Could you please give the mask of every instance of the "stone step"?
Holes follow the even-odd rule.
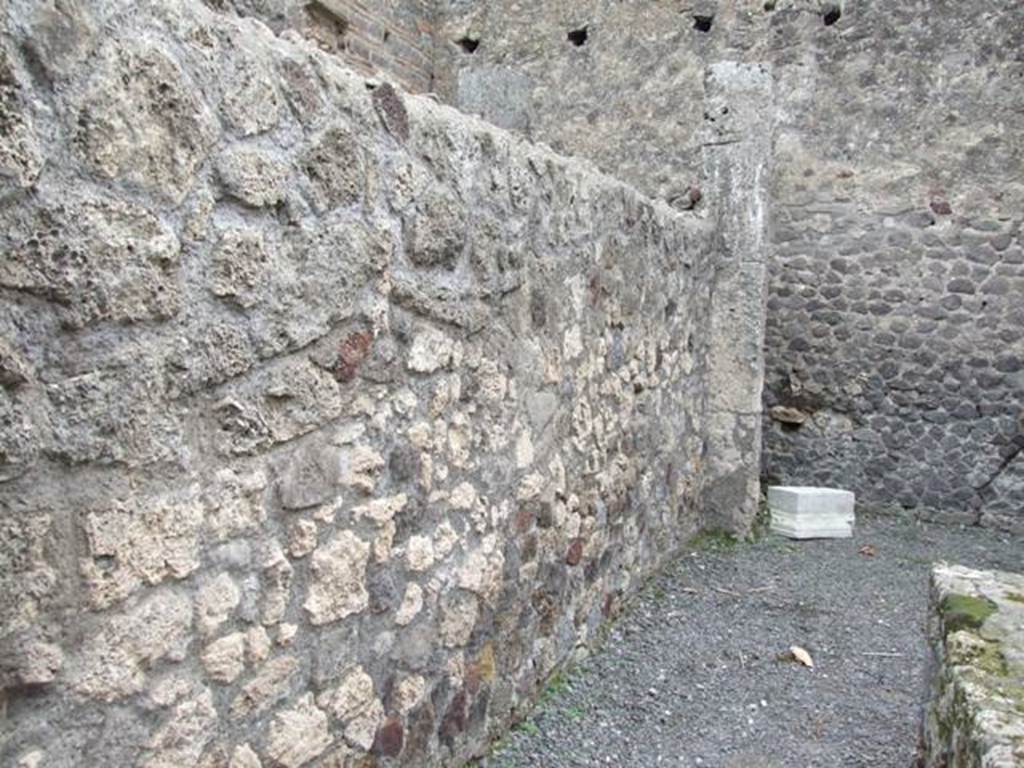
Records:
[[[853,536],[854,519],[853,515],[831,514],[794,513],[780,510],[770,509],[771,518],[770,531],[794,539],[849,538]]]

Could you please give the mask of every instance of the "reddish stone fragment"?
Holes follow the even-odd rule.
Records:
[[[571,543],[566,556],[566,563],[571,566],[575,566],[578,565],[582,558],[583,554],[584,544],[582,538],[576,538]]]
[[[378,730],[372,749],[373,753],[385,757],[397,757],[401,752],[403,747],[404,731],[401,720],[394,718],[389,718]]]

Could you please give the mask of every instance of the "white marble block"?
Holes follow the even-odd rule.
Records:
[[[768,504],[771,517],[771,531],[796,539],[827,538],[850,538],[853,534],[855,497],[852,492],[838,489],[786,486],[773,486],[768,488]]]

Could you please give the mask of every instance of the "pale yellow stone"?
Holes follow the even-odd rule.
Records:
[[[197,598],[197,627],[201,633],[207,636],[214,633],[233,613],[239,604],[241,597],[240,591],[234,579],[226,573],[222,573],[201,585]]]
[[[432,327],[426,327],[414,337],[407,362],[407,366],[410,371],[422,373],[431,373],[453,362],[457,355],[456,349],[459,344],[439,330]]]
[[[141,498],[87,513],[83,524],[89,556],[80,560],[81,572],[89,588],[91,603],[98,608],[105,608],[125,598],[143,584],[155,585],[169,578],[183,579],[199,567],[199,534],[203,524],[204,511],[195,488],[183,495],[152,498]]]
[[[262,624],[272,625],[281,621],[287,608],[291,595],[291,588],[294,570],[277,541],[264,542],[264,551],[261,559],[263,588],[261,611]]]
[[[201,659],[208,676],[215,681],[223,683],[229,683],[235,680],[244,669],[246,644],[245,635],[239,631],[210,642],[202,652]]]
[[[369,596],[365,585],[370,546],[349,530],[336,532],[328,543],[315,551],[312,560],[312,580],[303,606],[309,614],[311,623],[315,625],[323,625],[363,611],[368,607]]]
[[[248,743],[236,747],[232,753],[228,768],[262,768],[262,764],[258,756]]]
[[[430,425],[425,422],[419,422],[408,429],[407,436],[411,444],[420,450],[427,451],[432,447],[432,433]]]
[[[469,640],[478,617],[478,601],[474,595],[463,592],[448,593],[441,602],[441,611],[439,633],[442,644],[446,647],[460,647],[465,645]]]
[[[516,498],[520,501],[527,501],[539,497],[546,486],[546,481],[544,476],[538,472],[533,472],[523,478],[517,490]]]
[[[417,583],[409,583],[406,588],[402,601],[396,613],[395,622],[400,626],[406,626],[417,616],[422,609],[423,605],[423,590]]]
[[[475,489],[471,483],[467,482],[462,482],[453,490],[449,498],[449,502],[453,508],[461,510],[468,510],[473,508],[477,502],[477,494]]]
[[[146,670],[156,661],[166,658],[179,660],[183,658],[192,623],[192,605],[184,596],[168,592],[161,592],[146,599],[126,613],[113,616],[103,628],[87,638],[69,677],[70,686],[79,694],[109,702],[141,691],[144,687]]]
[[[574,324],[565,330],[563,337],[563,357],[568,361],[574,360],[581,355],[583,351],[582,334],[580,326]]]
[[[33,749],[19,757],[15,764],[15,768],[44,768],[45,752],[40,749]]]
[[[380,701],[375,699],[370,703],[369,707],[355,715],[346,725],[344,731],[344,737],[348,743],[367,752],[372,747],[377,731],[384,720],[384,710]]]
[[[373,680],[361,666],[356,665],[347,670],[342,676],[341,681],[338,686],[320,695],[317,703],[326,710],[337,720],[346,721],[369,708],[376,697]]]
[[[271,724],[267,741],[266,754],[274,764],[289,768],[299,768],[307,764],[321,754],[329,747],[333,740],[329,733],[327,715],[315,705],[312,694],[307,694],[298,700],[293,707],[277,714]]]
[[[241,718],[264,711],[289,692],[291,676],[300,669],[298,660],[292,656],[282,656],[269,660],[249,682],[245,684],[240,692],[232,702],[230,711],[233,718]]]
[[[271,640],[265,628],[261,625],[257,625],[250,628],[246,633],[246,637],[247,657],[250,663],[258,663],[264,661],[269,655],[271,648]]]
[[[477,372],[478,387],[478,396],[482,399],[493,403],[497,403],[504,399],[507,391],[507,378],[501,373],[497,363],[489,359],[482,360]]]
[[[401,714],[406,715],[423,700],[426,689],[426,681],[422,676],[414,675],[403,678],[396,687],[394,694],[395,708]]]
[[[446,519],[435,530],[433,542],[435,557],[439,560],[446,558],[453,550],[458,543],[460,537],[452,525]]]
[[[262,470],[239,473],[231,469],[222,469],[215,474],[212,486],[204,496],[205,516],[205,528],[212,540],[221,541],[258,529],[265,519],[266,515],[262,501],[262,495],[268,484],[267,477]]]
[[[289,554],[295,558],[301,558],[310,554],[317,547],[317,526],[315,522],[310,520],[299,520],[292,523],[289,528]]]
[[[298,626],[290,623],[282,623],[278,626],[276,643],[280,646],[286,647],[292,644],[298,632]]]
[[[410,537],[406,547],[406,560],[408,568],[413,571],[420,572],[428,570],[433,564],[435,557],[432,540],[429,537],[421,535],[417,535]]]
[[[373,554],[375,562],[380,563],[388,562],[391,558],[394,537],[397,531],[397,525],[392,519],[381,526],[378,535],[373,543]]]
[[[515,455],[516,467],[519,469],[524,469],[532,465],[534,458],[534,448],[531,436],[528,430],[523,429],[518,435],[515,446]]]
[[[493,534],[486,539],[481,547],[471,552],[458,572],[458,583],[460,587],[478,595],[488,602],[493,603],[501,592],[503,580],[504,556],[497,546],[496,539]]]
[[[466,468],[470,463],[472,443],[472,436],[470,427],[465,424],[461,424],[454,422],[447,428],[447,438],[449,458],[452,466],[456,468]]]
[[[375,499],[365,504],[354,507],[352,511],[353,518],[357,520],[366,518],[378,524],[382,525],[392,520],[408,503],[408,497],[403,493],[395,496]]]
[[[145,768],[176,768],[197,764],[207,744],[212,737],[213,727],[217,721],[217,714],[211,693],[206,689],[196,698],[188,700],[176,706],[170,716],[151,738],[147,745],[150,754],[142,760],[141,765]]]
[[[387,463],[381,454],[369,446],[360,445],[345,449],[341,455],[341,481],[344,486],[353,488],[365,494],[373,494],[379,472]]]

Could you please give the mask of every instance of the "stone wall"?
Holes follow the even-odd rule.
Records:
[[[9,3],[3,40],[0,173],[0,764],[23,766],[366,766],[454,764],[480,751],[526,708],[552,670],[589,641],[630,591],[700,525],[708,443],[729,450],[710,417],[719,240],[712,224],[644,198],[628,186],[437,104],[368,82],[297,33],[188,0],[90,4]]]
[[[1024,95],[1024,5],[997,0],[892,4],[881,0],[709,0],[685,4],[598,0],[568,4],[525,0],[484,3],[444,1],[436,51],[437,88],[460,107],[594,161],[606,171],[683,210],[722,203],[710,194],[702,157],[716,146],[708,134],[729,114],[709,107],[705,70],[720,61],[770,64],[776,84],[773,110],[764,113],[761,131],[773,133],[774,154],[770,190],[770,276],[765,406],[777,418],[765,420],[765,474],[770,482],[838,485],[851,488],[867,503],[1007,528],[1024,527],[1024,372],[1022,228],[1024,221],[1024,115],[1018,107]],[[471,53],[457,43],[467,37],[479,42]]]
[[[933,568],[930,599],[929,640],[931,655],[928,695],[922,725],[919,767],[924,768],[1014,768],[1024,764],[1024,575],[1004,572],[982,571],[939,563]]]

